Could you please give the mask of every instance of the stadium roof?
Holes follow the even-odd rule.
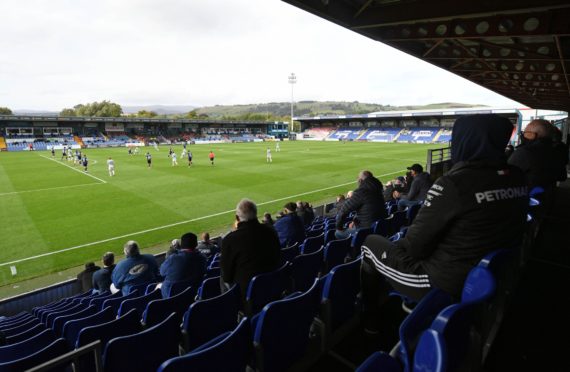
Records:
[[[379,41],[458,75],[509,98],[533,108],[570,111],[570,1],[565,0],[355,0],[282,0],[288,3],[375,40]]]

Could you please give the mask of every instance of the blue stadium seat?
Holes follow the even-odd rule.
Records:
[[[372,224],[371,228],[373,234],[381,235],[382,236],[387,237],[389,232],[391,222],[391,218],[390,220],[386,219],[382,219],[377,221],[376,221]]]
[[[153,292],[158,284],[157,282],[155,282],[147,284],[146,289],[145,287],[144,293],[145,295],[150,293]]]
[[[140,317],[135,309],[133,309],[121,317],[109,322],[99,324],[86,327],[79,332],[76,343],[76,348],[86,345],[96,340],[100,340],[102,349],[103,351],[108,341],[114,338],[137,333],[142,329],[140,321]]]
[[[0,363],[0,371],[3,372],[11,371],[15,372],[24,371],[62,355],[70,351],[69,347],[64,340],[60,338],[54,341],[40,350],[32,354],[31,353],[23,358],[4,363]],[[66,371],[70,363],[62,365],[49,370],[52,372],[62,372]]]
[[[237,324],[237,315],[241,304],[240,293],[237,285],[234,284],[227,292],[218,296],[195,302],[188,309],[185,313],[183,318],[182,329],[183,343],[185,351],[190,351],[224,333],[229,332],[235,328]]]
[[[219,267],[214,267],[216,268],[208,268],[205,275],[205,278],[209,278],[216,277],[221,275],[221,272]]]
[[[103,304],[106,300],[110,299],[114,299],[122,296],[122,293],[119,291],[114,294],[107,292],[107,296],[104,296],[92,299],[89,303],[91,305],[95,306],[98,310],[102,310],[103,308]]]
[[[303,292],[309,289],[314,282],[322,268],[323,264],[324,249],[322,247],[317,251],[310,254],[302,254],[296,257],[291,264],[291,274],[293,291],[299,291]]]
[[[352,239],[350,236],[344,239],[338,240],[334,240],[326,244],[324,251],[324,272],[327,273],[334,267],[344,263],[345,259],[348,255],[350,251]]]
[[[79,311],[64,315],[59,316],[55,318],[53,324],[52,328],[58,337],[62,337],[63,333],[63,328],[66,322],[71,320],[80,319],[97,313],[97,308],[92,305]]]
[[[142,314],[146,307],[150,301],[162,298],[161,291],[158,289],[149,294],[138,297],[127,299],[122,302],[117,313],[119,317],[125,314],[134,308],[136,310],[139,316],[139,319],[142,318]]]
[[[106,308],[92,315],[85,317],[68,321],[64,324],[62,334],[67,341],[71,348],[75,347],[79,333],[84,328],[101,324],[109,322],[115,319],[116,314],[111,307],[106,307]]]
[[[52,328],[55,320],[57,317],[64,316],[75,313],[79,311],[84,310],[87,306],[79,303],[71,307],[64,310],[59,311],[55,311],[48,314],[46,318],[46,323],[44,323],[47,327]]]
[[[313,237],[309,237],[305,239],[305,241],[301,244],[300,248],[300,252],[303,254],[307,254],[315,252],[321,248],[324,244],[324,232],[323,232],[318,235]]]
[[[130,299],[134,298],[139,297],[139,291],[136,291],[132,292],[125,296],[122,296],[122,294],[120,291],[117,293],[121,293],[121,295],[119,296],[104,300],[102,305],[101,306],[103,309],[109,307],[110,307],[115,315],[117,314],[121,304],[124,300]]]
[[[393,216],[391,220],[391,224],[389,232],[389,235],[392,235],[398,232],[407,222],[407,210],[397,211],[392,214]]]
[[[99,293],[95,293],[91,296],[88,296],[74,300],[82,304],[89,305],[92,300],[98,299],[109,295],[112,293],[109,291],[104,291],[106,292]]]
[[[146,289],[149,284],[151,284],[150,282],[146,282],[144,283],[133,285],[129,288],[129,294],[137,290],[140,292],[138,293],[145,293]]]
[[[4,363],[23,358],[36,352],[44,348],[56,340],[57,338],[54,332],[50,329],[45,329],[44,331],[26,340],[13,344],[0,347],[0,363]]]
[[[411,225],[416,216],[420,210],[422,206],[422,204],[417,204],[415,205],[409,206],[406,211],[406,225]]]
[[[353,236],[351,244],[351,257],[356,257],[360,254],[361,248],[361,247],[367,236],[373,233],[373,232],[372,228],[362,228],[357,230],[355,234]]]
[[[179,281],[173,282],[168,293],[168,297],[172,297],[177,295],[181,293],[188,288],[192,284],[191,280],[182,280],[184,281]]]
[[[47,328],[42,323],[38,323],[38,324],[24,332],[7,337],[6,336],[5,342],[6,340],[6,345],[10,345],[16,343],[26,340],[40,333]]]
[[[36,318],[31,318],[26,322],[22,324],[20,324],[12,328],[7,328],[0,330],[1,333],[6,337],[8,337],[19,334],[28,330],[31,328],[35,327],[37,324],[41,324],[39,320]]]
[[[420,336],[414,357],[413,371],[418,371],[443,372],[450,370],[448,367],[448,355],[445,341],[443,336],[438,332],[432,329],[428,329]]]
[[[159,367],[158,372],[175,372],[190,371],[213,372],[223,371],[226,372],[241,372],[245,371],[251,354],[251,327],[248,317],[242,319],[236,329],[231,332],[224,333],[213,340],[203,345],[199,348],[185,355],[167,360]]]
[[[272,272],[257,275],[250,280],[246,296],[246,314],[251,315],[258,313],[267,303],[281,298],[286,289],[290,270],[290,264],[285,263],[282,267]]]
[[[27,316],[20,317],[11,321],[7,321],[3,323],[0,327],[0,331],[7,329],[15,328],[27,323],[32,320],[37,320],[37,318],[30,314],[25,315]]]
[[[5,316],[1,317],[0,322],[0,327],[5,324],[19,319],[24,318],[30,315],[31,314],[26,311],[24,311],[12,316]]]
[[[167,359],[177,356],[179,351],[178,348],[180,336],[179,320],[174,314],[172,314],[160,323],[139,333],[115,338],[110,340],[105,348],[103,363],[104,370],[107,372],[123,372],[128,371],[147,372],[154,372]]]
[[[336,235],[335,237],[336,229],[334,228],[332,228],[325,231],[324,243],[325,245],[331,242],[332,241],[336,240]]]
[[[57,306],[44,310],[40,310],[38,313],[38,317],[41,321],[43,324],[47,325],[47,318],[49,314],[64,311],[67,309],[72,308],[78,305],[72,302],[65,302]]]
[[[305,355],[309,340],[310,328],[317,310],[317,301],[319,284],[315,278],[312,286],[304,293],[296,293],[284,299],[272,302],[265,306],[261,313],[256,315],[255,328],[253,340],[257,370],[263,371],[286,371]]]
[[[354,372],[379,372],[377,371],[386,372],[402,372],[403,370],[401,364],[395,359],[386,353],[381,351],[377,351],[367,358]],[[426,370],[426,372],[429,371],[431,370]]]
[[[215,297],[221,295],[220,278],[218,275],[218,277],[208,278],[204,280],[198,290],[197,299],[199,300],[203,300]]]
[[[299,255],[300,252],[298,243],[296,243],[291,246],[281,249],[282,262],[292,262],[292,261],[295,257]]]
[[[147,305],[142,317],[145,327],[153,326],[161,322],[173,313],[176,320],[179,324],[185,311],[194,301],[196,294],[196,289],[191,286],[186,288],[187,289],[175,296],[164,299],[158,299],[150,301]]]

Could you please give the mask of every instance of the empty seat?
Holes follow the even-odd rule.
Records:
[[[185,350],[190,351],[224,333],[232,330],[236,327],[237,321],[237,316],[241,302],[238,286],[234,284],[228,291],[218,296],[193,303],[184,314],[182,328],[183,344]]]
[[[225,333],[195,350],[183,356],[173,358],[166,361],[159,367],[158,372],[173,372],[190,371],[213,372],[223,371],[226,372],[242,372],[245,370],[250,357],[252,344],[251,341],[251,327],[248,317],[242,319],[234,331]]]
[[[317,251],[310,254],[301,254],[294,259],[291,265],[291,276],[293,283],[293,291],[299,291],[303,292],[309,289],[314,282],[315,278],[317,278],[323,264],[323,254],[324,250],[322,247]]]
[[[221,294],[220,277],[208,278],[204,280],[198,290],[197,299],[203,300],[218,296]]]
[[[195,287],[187,287],[186,290],[175,296],[164,299],[157,299],[149,302],[143,314],[143,322],[146,327],[152,326],[161,322],[168,317],[171,313],[175,313],[174,317],[179,323],[185,310],[193,303],[196,293]]]
[[[139,332],[142,328],[140,322],[140,318],[136,310],[133,309],[121,317],[109,322],[104,323],[83,328],[78,335],[76,343],[76,348],[86,345],[96,340],[100,340],[102,349],[103,351],[108,341],[116,337],[133,334]]]
[[[162,298],[160,289],[158,289],[146,295],[141,296],[128,299],[124,300],[121,304],[118,311],[118,316],[125,314],[131,310],[136,310],[140,318],[142,318],[142,314],[149,302],[153,300]]]
[[[9,337],[26,331],[34,327],[38,324],[40,324],[40,321],[36,318],[31,318],[26,322],[22,324],[16,326],[12,328],[7,328],[0,330],[0,331],[5,337]]]
[[[305,241],[301,244],[300,248],[300,252],[303,254],[307,254],[315,252],[321,248],[324,244],[324,232],[323,232],[318,235],[313,237],[309,237],[305,239]]]
[[[175,314],[171,314],[162,322],[140,333],[115,338],[110,340],[105,348],[103,364],[105,372],[123,372],[128,371],[147,372],[154,372],[166,360],[178,355],[178,348],[180,332],[179,323]]]
[[[88,306],[88,307],[79,311],[70,314],[64,315],[59,316],[54,320],[52,328],[58,337],[61,337],[63,333],[63,328],[66,322],[71,320],[83,318],[97,313],[97,308],[94,306]]]
[[[192,282],[191,280],[182,280],[184,281],[179,281],[173,282],[168,293],[167,292],[167,297],[172,297],[177,295],[181,293],[191,286]]]
[[[55,320],[58,317],[67,315],[75,313],[82,310],[86,308],[86,305],[84,305],[79,303],[71,307],[64,310],[52,312],[47,315],[45,323],[47,327],[52,328]]]
[[[113,294],[112,294],[108,292],[106,296],[97,297],[90,300],[89,304],[95,306],[98,310],[102,310],[103,308],[103,304],[106,300],[121,297],[122,293],[119,291]]]
[[[92,315],[77,319],[68,321],[64,324],[62,334],[72,349],[75,347],[79,333],[84,328],[109,322],[115,319],[115,313],[111,307],[108,307]]]
[[[348,256],[350,249],[352,240],[350,236],[344,239],[338,240],[334,240],[330,242],[325,246],[324,253],[324,272],[327,273],[334,267],[344,263],[345,258]]]
[[[34,353],[20,359],[13,360],[5,363],[0,363],[0,371],[5,372],[11,371],[16,372],[24,371],[55,358],[66,353],[70,350],[68,346],[64,340],[60,338],[47,345]],[[70,363],[67,363],[49,370],[53,372],[59,371],[63,372],[67,369]]]
[[[372,228],[362,228],[357,230],[355,234],[353,236],[351,244],[351,257],[357,257],[360,253],[361,247],[364,241],[368,235],[372,234]]]
[[[3,363],[23,358],[36,352],[44,348],[56,340],[55,332],[49,329],[45,329],[44,331],[26,340],[13,344],[0,347],[0,363]]]
[[[105,308],[110,307],[115,315],[118,313],[119,308],[121,304],[124,300],[132,298],[139,297],[139,291],[134,291],[125,296],[120,296],[107,299],[103,301],[102,308]]]
[[[42,323],[38,323],[33,327],[21,333],[10,336],[5,338],[6,344],[7,345],[8,345],[20,342],[28,339],[40,333],[47,328]]]
[[[290,265],[286,262],[282,267],[272,272],[257,275],[250,280],[246,296],[246,313],[252,315],[258,313],[267,303],[281,298],[287,286],[287,283],[290,270]]]
[[[292,262],[293,259],[298,255],[299,255],[299,248],[298,243],[295,243],[294,245],[281,249],[282,262]]]

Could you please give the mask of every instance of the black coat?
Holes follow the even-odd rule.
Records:
[[[277,234],[273,228],[260,223],[256,220],[252,220],[245,222],[240,222],[236,230],[231,232],[224,237],[222,241],[222,251],[220,263],[221,267],[223,281],[231,284],[238,283],[244,300],[250,279],[259,274],[276,270],[279,266],[281,259],[280,243]]]
[[[549,139],[539,139],[531,142],[522,144],[516,148],[515,152],[508,158],[508,163],[517,167],[523,171],[530,189],[538,186],[549,189],[555,185],[556,181],[561,178],[561,174],[565,174],[565,164],[562,164],[560,157],[557,153],[552,143]]]
[[[376,177],[368,177],[361,182],[358,188],[354,191],[352,196],[345,201],[337,214],[336,221],[336,228],[341,229],[344,218],[352,211],[356,211],[357,228],[368,228],[377,220],[383,219],[387,216],[383,194],[383,185]]]

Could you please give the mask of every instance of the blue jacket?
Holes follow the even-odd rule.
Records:
[[[274,227],[279,237],[281,247],[286,247],[291,245],[297,242],[302,243],[305,238],[305,231],[304,224],[300,217],[294,213],[290,213],[285,215],[278,219],[274,225]]]
[[[136,256],[127,258],[117,264],[112,274],[112,281],[116,288],[121,290],[124,295],[128,294],[131,287],[135,285],[146,283],[150,283],[156,280],[159,274],[158,271],[158,265],[154,256],[146,254]]]
[[[160,268],[160,274],[165,278],[162,285],[161,290],[163,298],[167,298],[173,283],[181,281],[189,281],[189,284],[193,286],[197,286],[201,283],[206,271],[206,258],[198,251],[180,250],[168,257],[163,263]]]

